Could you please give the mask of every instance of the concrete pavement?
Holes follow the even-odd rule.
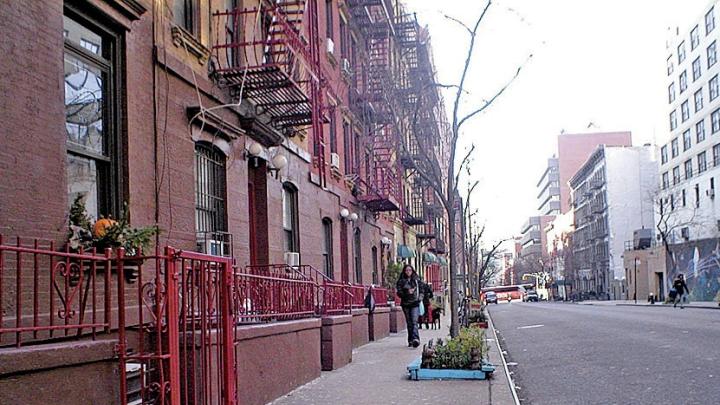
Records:
[[[416,349],[407,348],[406,334],[402,332],[376,342],[372,342],[353,351],[353,362],[338,370],[322,373],[321,377],[274,401],[273,405],[306,404],[349,404],[434,404],[484,404],[509,405],[513,404],[511,393],[502,365],[502,361],[491,331],[488,335],[489,355],[490,362],[498,366],[492,379],[476,381],[414,381],[408,380],[406,365],[421,355],[422,346]],[[449,326],[445,323],[441,330],[420,330],[421,340],[424,345],[431,339],[446,338],[449,333]]]
[[[720,334],[720,312],[707,310],[683,310],[665,306],[656,307],[615,305],[606,301],[592,301],[592,305],[568,305],[560,303],[516,303],[488,307],[511,365],[511,369],[523,404],[691,404],[720,404],[720,352],[717,339]]]

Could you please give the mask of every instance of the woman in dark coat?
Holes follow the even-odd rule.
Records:
[[[418,347],[420,343],[418,327],[419,305],[423,300],[425,293],[429,289],[425,283],[419,277],[412,266],[408,264],[404,266],[402,273],[396,283],[396,290],[397,294],[401,300],[401,304],[406,321],[408,337],[408,347]]]

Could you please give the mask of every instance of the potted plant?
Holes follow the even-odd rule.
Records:
[[[411,363],[408,367],[411,379],[419,380],[428,379],[487,379],[496,368],[484,360],[487,356],[487,348],[484,330],[475,328],[461,328],[458,336],[446,341],[439,339],[434,343],[430,342],[424,346],[422,356]]]
[[[139,277],[139,269],[143,262],[142,253],[151,247],[153,238],[159,233],[159,228],[155,226],[136,228],[131,227],[129,223],[129,211],[127,202],[125,203],[119,219],[115,220],[109,215],[101,218],[94,222],[90,219],[85,210],[84,195],[80,195],[74,201],[70,211],[70,223],[68,239],[68,245],[71,251],[81,251],[95,248],[99,250],[125,248],[125,259],[123,263],[124,275],[127,281],[131,283]],[[116,265],[114,261],[112,265],[114,269]]]
[[[384,274],[384,278],[383,283],[388,292],[388,302],[394,302],[396,297],[395,284],[399,277],[402,271],[403,263],[390,263],[386,268]]]

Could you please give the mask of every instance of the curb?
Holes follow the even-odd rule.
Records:
[[[504,353],[497,335],[492,318],[489,311],[487,311],[489,322],[489,328],[492,330],[494,339],[502,362],[503,369],[505,373],[512,396],[513,400],[513,405],[521,405],[516,390],[514,381],[511,376],[508,368]]]

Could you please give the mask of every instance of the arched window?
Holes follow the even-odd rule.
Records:
[[[357,227],[354,232],[354,255],[355,277],[355,282],[361,285],[363,281],[362,274],[362,258],[361,253],[362,249],[361,244],[361,230]]]
[[[333,233],[332,220],[326,216],[322,221],[323,227],[323,262],[324,272],[326,276],[332,279],[334,278],[333,246]]]
[[[298,215],[297,188],[291,183],[283,183],[283,191],[282,195],[283,209],[283,224],[285,239],[284,245],[285,249],[285,252],[299,252],[298,223]]]
[[[199,248],[206,253],[221,255],[230,254],[227,229],[226,192],[226,156],[216,147],[206,142],[198,142],[195,146],[195,200],[196,230]]]

